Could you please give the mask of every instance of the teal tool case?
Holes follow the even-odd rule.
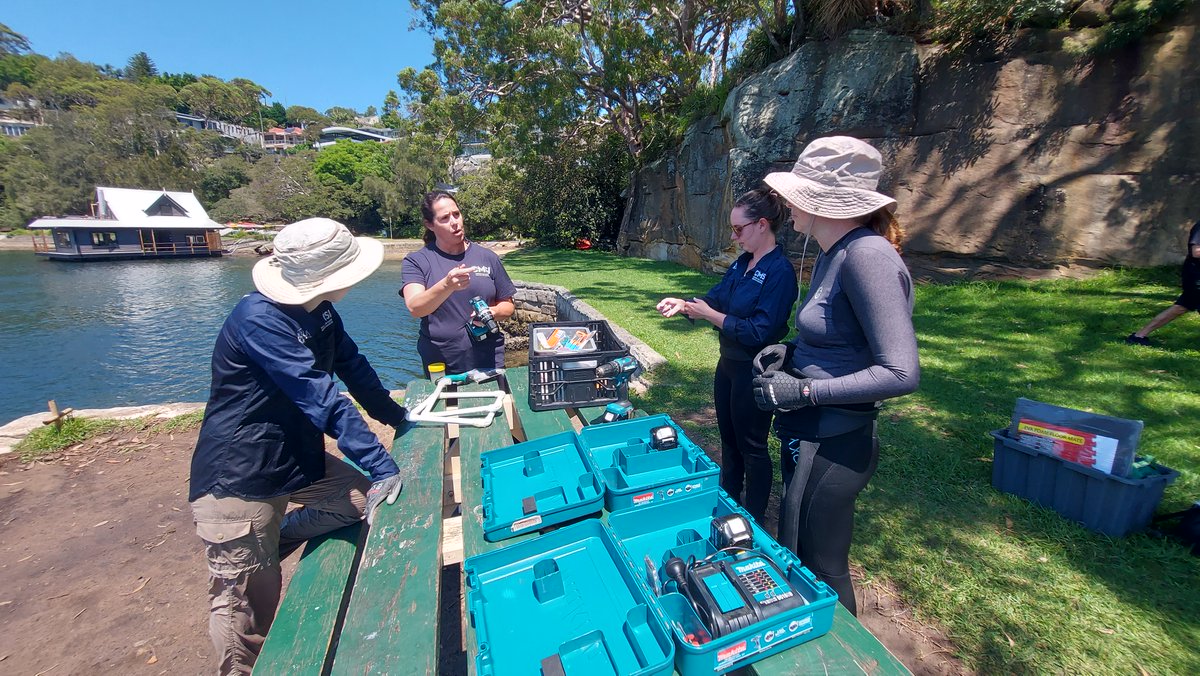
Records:
[[[590,456],[581,445],[578,436],[572,432],[565,432],[489,451],[481,455],[483,526],[485,539],[492,542],[530,532],[600,511],[604,500],[604,488]]]
[[[675,662],[679,672],[684,675],[721,673],[738,668],[825,634],[831,627],[837,599],[836,593],[800,564],[798,558],[759,528],[740,507],[720,489],[685,495],[682,499],[625,510],[609,515],[608,524],[630,560],[645,579],[667,582],[663,566],[674,556],[687,561],[701,561],[711,556],[713,561],[727,560],[736,572],[748,568],[756,591],[769,584],[768,566],[759,559],[768,558],[784,575],[801,602],[792,607],[713,639],[686,597],[669,587],[675,583],[664,584],[655,598],[655,607],[670,628],[675,642]],[[730,552],[718,552],[712,541],[711,526],[714,518],[738,514],[750,521],[755,552],[740,560]],[[722,611],[743,603],[727,590],[715,589],[718,593],[725,591],[725,598],[717,598]]]
[[[673,672],[674,645],[660,613],[653,605],[649,586],[637,576],[607,526],[594,519],[569,525],[532,540],[526,540],[465,560],[466,606],[477,642],[475,672],[481,676],[499,676],[510,674],[648,676]]]
[[[719,468],[700,447],[687,438],[683,430],[667,416],[661,414],[584,427],[579,433],[580,440],[603,478],[605,509],[614,512],[632,507],[678,499],[696,492],[714,489],[718,486]],[[674,428],[678,444],[674,449],[658,450],[651,447],[651,430],[663,426]]]

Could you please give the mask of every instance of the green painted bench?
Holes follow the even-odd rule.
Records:
[[[255,674],[431,673],[436,670],[438,637],[437,616],[441,562],[441,481],[445,430],[440,427],[408,427],[398,431],[391,450],[404,478],[404,489],[395,504],[378,511],[374,525],[362,539],[363,524],[351,526],[307,542],[255,668]],[[406,406],[421,400],[433,389],[429,382],[413,381],[406,390]],[[414,608],[433,608],[432,612],[413,613]]]

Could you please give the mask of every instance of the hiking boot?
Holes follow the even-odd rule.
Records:
[[[1125,344],[1133,345],[1150,346],[1151,344],[1150,340],[1146,337],[1137,336],[1136,334],[1130,333],[1124,340]]]

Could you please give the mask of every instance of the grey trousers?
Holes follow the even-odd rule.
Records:
[[[324,479],[290,495],[264,500],[247,500],[235,496],[207,494],[191,503],[198,536],[204,541],[210,577],[210,636],[219,657],[218,674],[249,674],[266,638],[278,605],[282,583],[280,559],[311,538],[360,521],[365,510],[365,495],[372,482],[350,465],[327,453],[325,457],[326,474]],[[297,506],[288,512],[289,502]]]

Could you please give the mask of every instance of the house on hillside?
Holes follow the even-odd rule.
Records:
[[[34,252],[53,260],[99,260],[221,256],[222,244],[218,230],[222,227],[210,219],[193,193],[98,187],[90,216],[41,217],[27,226],[32,230],[50,230],[49,236],[34,236]]]
[[[286,128],[274,127],[263,133],[262,142],[262,147],[270,151],[278,152],[292,148],[305,143],[304,130],[299,127],[288,127]]]
[[[398,130],[387,128],[356,128],[336,126],[322,128],[319,140],[313,147],[320,148],[330,146],[341,140],[349,140],[355,142],[392,142],[398,137]]]

